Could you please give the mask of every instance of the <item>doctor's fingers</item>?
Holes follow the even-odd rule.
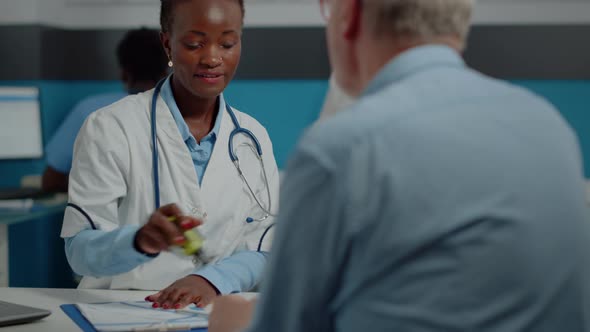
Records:
[[[149,253],[157,253],[167,249],[169,246],[167,238],[157,230],[152,228],[142,228],[138,233],[136,238],[137,244],[142,251]]]
[[[164,206],[163,206],[155,212],[153,216],[159,215],[160,214],[169,221],[167,217],[175,217],[178,219],[176,223],[180,227],[185,230],[193,228],[198,226],[202,224],[202,221],[196,218],[189,216],[184,216],[182,212],[179,207],[175,204],[169,204]]]
[[[179,309],[199,300],[199,296],[197,295],[189,289],[185,288],[176,287],[172,285],[167,288],[149,297],[148,299],[153,302],[159,307],[166,309]]]
[[[154,301],[159,304],[159,306],[165,309],[172,308],[177,298],[181,296],[183,293],[178,287],[177,289],[173,283],[172,285],[166,288],[160,292],[158,298]]]
[[[175,309],[178,309],[183,308],[193,303],[197,306],[200,300],[201,300],[201,296],[196,295],[192,294],[186,294],[179,299],[174,306]]]
[[[174,216],[179,216],[183,215],[183,214],[180,208],[175,204],[169,204],[162,206],[156,211],[167,217]]]
[[[184,237],[181,230],[177,227],[175,223],[170,222],[165,216],[157,212],[152,215],[149,222],[143,227],[152,228],[160,234],[164,236],[168,245],[176,244],[180,244],[184,241]]]
[[[199,301],[194,302],[197,307],[202,308],[206,307],[208,305],[213,302],[213,301],[217,296],[218,295],[213,296],[209,296],[203,295],[197,300]]]
[[[170,308],[179,309],[183,308],[192,303],[196,304],[199,300],[200,296],[195,293],[185,289],[175,289],[168,293],[166,300],[162,303],[164,308]]]
[[[161,307],[163,303],[162,299],[166,289],[164,289],[154,294],[150,295],[145,298],[145,300],[153,303],[153,305],[151,305],[155,308]]]
[[[148,296],[145,299],[146,301],[153,302],[153,307],[155,308],[160,306],[159,300],[165,290],[162,290],[158,292]]]
[[[208,304],[212,302],[213,298],[210,298],[202,294],[198,295],[193,291],[185,292],[179,291],[171,293],[161,297],[162,299],[167,298],[167,300],[163,300],[161,307],[166,308],[181,309],[193,303],[198,307],[203,308]]]
[[[184,216],[179,218],[178,226],[183,230],[188,230],[198,226],[202,225],[202,221],[196,218],[188,216]]]

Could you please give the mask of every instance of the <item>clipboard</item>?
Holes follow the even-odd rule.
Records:
[[[90,322],[85,318],[74,304],[64,304],[59,306],[65,314],[84,332],[98,332]],[[196,328],[189,331],[194,331],[205,332],[209,329],[206,328]]]

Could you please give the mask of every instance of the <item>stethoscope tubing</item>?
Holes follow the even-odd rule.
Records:
[[[270,190],[267,174],[262,156],[263,154],[261,146],[256,136],[249,130],[241,127],[234,112],[228,104],[226,104],[226,110],[229,115],[234,126],[234,130],[230,133],[228,146],[229,158],[235,166],[241,179],[243,180],[252,196],[264,213],[264,217],[256,219],[249,217],[245,220],[249,223],[256,221],[264,221],[270,216],[275,216],[272,212],[272,206]],[[238,158],[233,145],[234,137],[239,134],[247,136],[254,144],[247,144],[255,153],[263,171],[265,186],[267,190],[268,208],[265,207],[255,194],[241,169]],[[151,104],[151,123],[152,145],[152,161],[154,188],[154,205],[158,210],[161,204],[160,199],[159,168],[158,162],[159,158],[159,154],[157,142],[157,125],[156,121],[157,101],[164,83],[166,79],[162,79],[155,87]]]

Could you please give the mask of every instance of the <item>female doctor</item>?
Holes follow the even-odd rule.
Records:
[[[260,280],[270,243],[273,216],[278,200],[278,172],[271,143],[266,131],[255,119],[230,107],[222,93],[233,77],[240,59],[242,25],[244,12],[243,0],[161,0],[161,38],[174,73],[153,90],[126,98],[91,115],[80,132],[74,149],[75,156],[70,176],[69,197],[61,235],[65,239],[67,257],[74,271],[83,276],[79,288],[163,290],[149,297],[155,307],[178,308],[189,304],[206,305],[217,295],[250,290]],[[170,253],[167,248],[184,241],[181,231],[167,219],[174,215],[185,229],[201,224],[198,228],[205,240],[200,261]]]

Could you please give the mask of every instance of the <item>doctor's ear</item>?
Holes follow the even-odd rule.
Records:
[[[163,47],[165,51],[167,56],[168,56],[169,60],[171,59],[171,55],[170,38],[168,33],[164,32],[160,32],[160,39]]]

